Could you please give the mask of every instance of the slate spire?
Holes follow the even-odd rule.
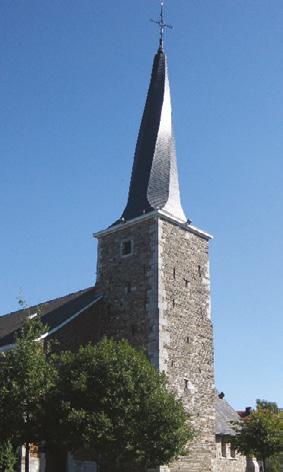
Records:
[[[161,210],[173,217],[185,222],[186,218],[181,205],[176,159],[175,141],[173,131],[170,90],[167,66],[167,59],[163,49],[163,45],[160,41],[160,46],[154,58],[151,79],[146,102],[141,124],[137,141],[127,204],[121,218],[126,221],[155,210]]]

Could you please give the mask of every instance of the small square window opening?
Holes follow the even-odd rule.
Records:
[[[132,242],[131,240],[127,240],[122,242],[121,252],[123,256],[129,255],[132,254]]]

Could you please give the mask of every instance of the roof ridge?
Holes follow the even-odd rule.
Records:
[[[2,315],[0,315],[0,319],[2,319],[6,317],[14,314],[18,314],[26,312],[28,310],[32,310],[41,306],[50,304],[50,303],[64,299],[72,296],[78,294],[78,295],[87,292],[87,291],[95,288],[95,286],[94,285],[84,289],[80,289],[80,290],[69,293],[65,295],[50,299],[30,306],[9,312]]]

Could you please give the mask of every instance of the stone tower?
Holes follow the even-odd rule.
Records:
[[[172,124],[170,92],[166,57],[161,43],[154,60],[150,84],[137,142],[127,205],[120,219],[107,229],[96,234],[98,241],[98,262],[97,287],[103,294],[109,310],[109,334],[118,338],[125,337],[134,345],[144,347],[152,363],[159,369],[166,372],[171,386],[183,401],[192,418],[196,433],[195,439],[187,456],[164,470],[190,472],[211,472],[215,446],[214,435],[214,382],[212,325],[210,318],[210,291],[208,249],[209,235],[193,226],[186,220],[180,200],[175,147]]]

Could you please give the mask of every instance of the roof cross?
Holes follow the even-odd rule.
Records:
[[[150,21],[156,23],[160,28],[160,48],[162,51],[163,47],[163,42],[164,32],[165,28],[173,29],[173,26],[165,23],[164,20],[164,0],[161,0],[161,7],[160,18],[159,20],[155,20],[151,19]]]

